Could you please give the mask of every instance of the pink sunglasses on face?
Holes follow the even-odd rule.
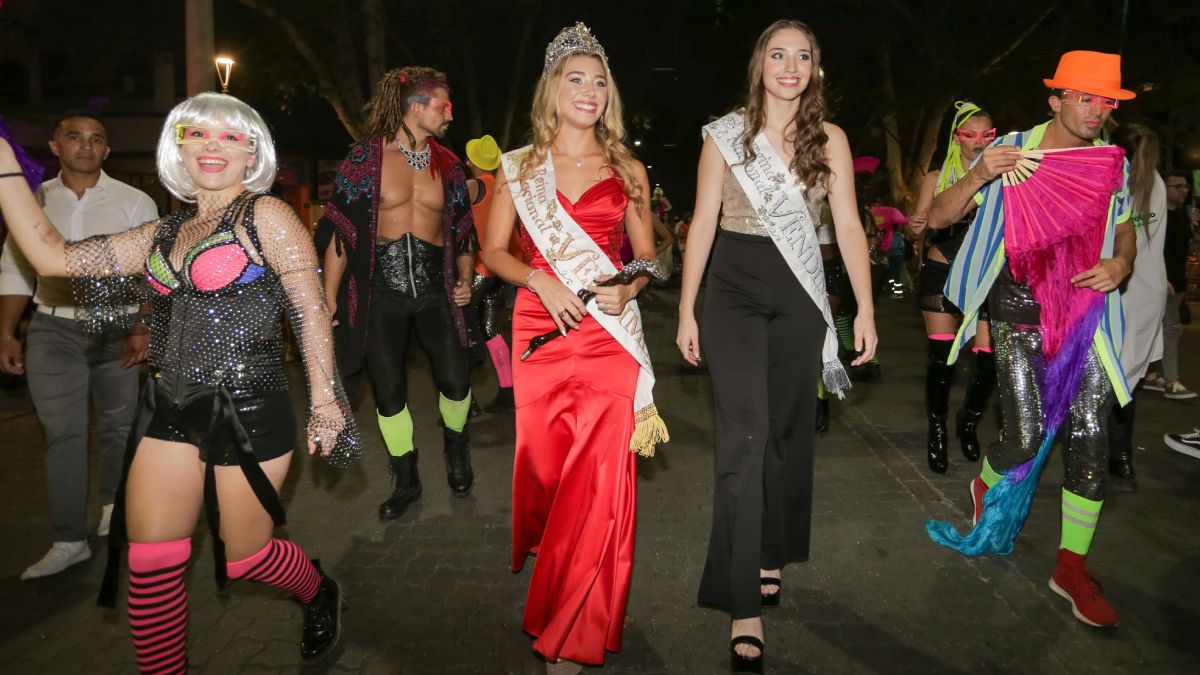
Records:
[[[993,128],[985,131],[972,131],[965,129],[958,129],[954,132],[957,138],[965,142],[973,142],[980,141],[989,142],[995,139],[997,135],[996,129]]]

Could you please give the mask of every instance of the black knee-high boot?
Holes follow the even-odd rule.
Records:
[[[996,382],[995,363],[993,353],[986,351],[977,351],[974,355],[974,369],[972,379],[969,385],[963,407],[957,414],[956,432],[964,457],[970,461],[977,461],[981,453],[977,432],[978,424],[986,410],[987,404]]]
[[[927,458],[930,469],[938,473],[945,473],[948,465],[947,451],[948,437],[946,426],[949,392],[956,366],[946,364],[953,341],[928,339],[928,351],[926,389],[926,405],[928,426],[927,449]]]

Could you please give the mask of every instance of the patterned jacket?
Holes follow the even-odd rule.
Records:
[[[352,392],[364,368],[375,259],[383,151],[383,139],[378,137],[354,144],[335,177],[333,198],[326,204],[323,216],[317,226],[314,244],[322,256],[332,242],[348,257],[338,292],[336,316],[339,325],[334,331],[348,390]],[[444,201],[442,224],[446,297],[460,342],[464,348],[470,344],[461,309],[453,303],[453,288],[458,278],[457,256],[473,254],[477,247],[466,177],[455,154],[430,138],[429,143],[432,148],[431,170],[441,179]]]
[[[975,334],[979,311],[997,277],[1007,261],[1004,245],[1004,216],[1001,180],[992,180],[973,197],[979,206],[960,252],[952,262],[944,291],[946,298],[961,310],[964,316],[948,361],[953,363],[961,349]],[[1119,290],[1113,290],[1105,297],[1105,309],[1093,341],[1093,347],[1106,372],[1121,405],[1129,402],[1130,394],[1119,358],[1124,332],[1124,316]],[[1107,258],[1113,255],[1116,226],[1130,218],[1131,208],[1128,186],[1129,164],[1125,163],[1125,185],[1111,196],[1101,256]],[[1007,135],[997,139],[992,145],[1015,145],[1025,150],[1035,149],[1041,144],[1048,122],[1023,132]],[[1094,145],[1105,145],[1098,138]]]

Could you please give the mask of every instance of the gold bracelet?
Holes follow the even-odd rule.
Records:
[[[524,287],[531,292],[537,295],[537,292],[529,285],[534,275],[540,272],[542,270],[534,268],[526,277],[524,281]]]

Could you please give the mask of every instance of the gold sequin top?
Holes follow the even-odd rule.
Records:
[[[724,178],[722,192],[722,213],[719,226],[726,231],[758,236],[769,237],[769,232],[759,219],[756,212],[733,173],[727,169]],[[818,218],[821,211],[821,201],[826,197],[826,190],[822,187],[808,190],[805,194],[809,209],[814,218]],[[814,228],[818,223],[814,219]]]

